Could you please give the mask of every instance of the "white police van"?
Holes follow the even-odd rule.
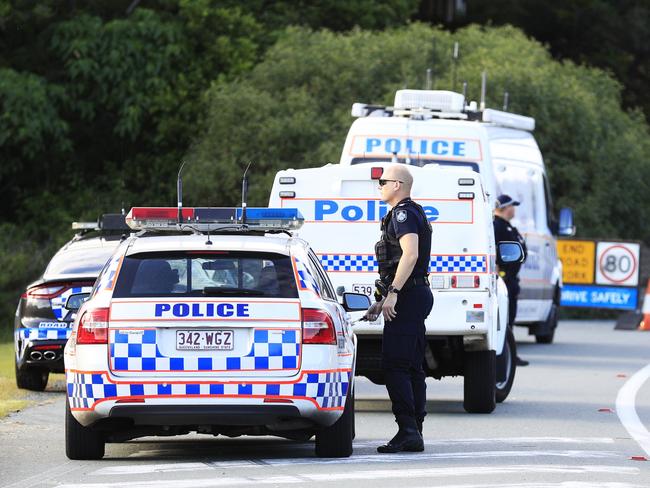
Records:
[[[496,251],[492,221],[492,207],[482,185],[480,175],[464,167],[427,165],[409,167],[414,179],[411,195],[423,208],[433,228],[429,281],[434,295],[434,308],[426,321],[427,332],[426,373],[433,377],[464,375],[464,408],[470,412],[492,412],[496,401],[506,400],[515,376],[514,339],[507,326],[508,297],[505,286],[495,273]],[[378,268],[373,245],[380,237],[380,221],[390,208],[379,200],[378,181],[388,163],[375,161],[349,165],[339,164],[307,169],[281,171],[276,174],[269,205],[298,209],[306,220],[299,235],[310,242],[339,292],[352,291],[373,295]],[[384,383],[381,365],[382,316],[374,323],[359,323],[354,327],[359,340],[357,372],[376,383]],[[522,248],[516,243],[518,254],[505,259],[515,261],[521,258]],[[499,367],[495,367],[497,354]]]
[[[148,435],[176,435],[194,431],[215,435],[275,435],[304,440],[316,435],[316,453],[320,456],[350,456],[354,431],[354,378],[356,343],[348,312],[366,310],[370,301],[362,294],[345,295],[340,306],[333,287],[307,242],[290,235],[303,221],[297,211],[274,209],[249,209],[244,218],[241,209],[189,208],[165,208],[132,208],[125,220],[131,228],[142,231],[123,241],[98,278],[90,297],[79,310],[65,352],[67,391],[66,416],[66,455],[72,459],[96,459],[104,456],[105,444]]]
[[[556,251],[556,235],[573,235],[573,215],[571,209],[560,209],[559,221],[555,219],[549,185],[541,152],[532,134],[536,123],[533,118],[491,109],[477,110],[475,101],[466,106],[463,94],[446,91],[401,90],[396,93],[394,107],[374,106],[356,103],[352,109],[352,115],[358,117],[351,126],[341,156],[340,165],[353,166],[367,162],[388,161],[392,158],[418,166],[438,165],[468,168],[480,174],[491,205],[499,194],[508,194],[521,203],[513,223],[527,240],[528,256],[520,273],[521,284],[516,323],[527,327],[538,343],[552,343],[557,322],[562,278],[562,266]]]

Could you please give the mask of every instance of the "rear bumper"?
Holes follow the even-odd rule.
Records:
[[[114,405],[109,412],[109,417],[127,419],[131,420],[134,425],[142,425],[159,426],[163,425],[176,426],[184,426],[189,424],[208,425],[246,426],[277,424],[302,417],[300,410],[294,405],[146,405]]]

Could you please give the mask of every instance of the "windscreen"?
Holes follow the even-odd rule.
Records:
[[[298,297],[290,256],[270,253],[218,251],[220,252],[146,253],[125,257],[117,281],[113,296],[118,298],[129,297],[238,296],[293,298]]]
[[[455,167],[468,168],[475,172],[479,173],[479,167],[478,163],[467,161],[452,161],[428,159],[420,159],[415,156],[412,158],[397,158],[397,162],[400,163],[407,164],[420,167],[432,164],[443,166],[450,166]],[[351,162],[352,165],[368,163],[380,163],[393,162],[394,158],[354,158]]]

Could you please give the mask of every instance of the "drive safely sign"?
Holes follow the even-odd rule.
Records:
[[[638,294],[636,288],[610,287],[570,285],[564,285],[561,294],[561,306],[601,308],[627,310],[634,310],[637,305]]]

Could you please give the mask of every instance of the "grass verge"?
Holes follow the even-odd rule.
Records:
[[[12,342],[0,343],[0,418],[1,418],[12,412],[18,411],[28,405],[29,401],[25,399],[25,392],[17,388],[15,379],[14,362],[14,346]]]

